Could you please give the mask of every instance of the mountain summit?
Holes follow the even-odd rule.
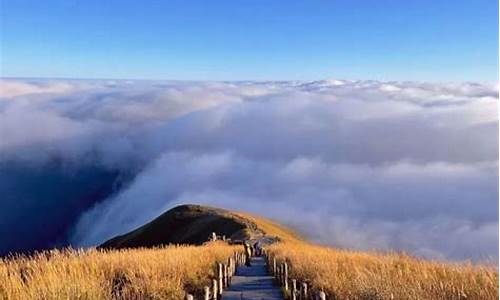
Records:
[[[297,235],[289,230],[268,220],[241,213],[234,212],[219,208],[197,205],[187,204],[175,207],[161,215],[152,221],[128,233],[112,238],[101,245],[100,248],[124,248],[151,247],[170,244],[191,244],[198,245],[207,241],[213,232],[225,237],[233,241],[254,240],[258,239],[265,242],[272,242],[281,239],[298,239]]]

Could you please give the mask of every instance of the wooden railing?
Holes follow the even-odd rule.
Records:
[[[232,278],[236,272],[238,266],[243,265],[245,261],[245,255],[241,252],[234,252],[234,254],[227,259],[227,263],[219,263],[214,266],[215,270],[216,277],[211,280],[211,286],[204,286],[203,291],[202,290],[204,300],[217,300],[221,298],[222,293],[226,288],[230,286]],[[186,300],[194,300],[194,295],[187,293],[186,296]]]
[[[270,272],[275,278],[277,283],[282,287],[285,297],[292,300],[326,300],[326,293],[323,291],[312,286],[305,281],[300,282],[296,279],[289,279],[290,266],[285,260],[279,264],[275,257],[273,257],[265,253],[267,264]]]
[[[261,249],[266,261],[269,271],[275,278],[278,285],[282,288],[285,299],[296,300],[326,300],[326,296],[325,292],[312,286],[307,282],[289,278],[290,265],[284,259],[279,265],[276,257],[269,255],[265,249]],[[242,252],[235,252],[232,256],[227,259],[227,263],[218,263],[215,267],[215,271],[216,277],[212,279],[212,286],[204,286],[203,291],[203,300],[217,300],[221,298],[223,292],[231,283],[231,279],[236,272],[237,267],[245,264],[245,254]],[[209,238],[210,241],[222,240],[229,242],[223,235],[219,236],[214,232]],[[186,294],[186,300],[194,300],[193,294]]]

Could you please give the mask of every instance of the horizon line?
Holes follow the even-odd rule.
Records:
[[[474,80],[470,79],[456,80],[434,80],[392,79],[365,79],[361,78],[355,79],[336,77],[330,77],[319,79],[219,79],[215,80],[203,79],[178,79],[156,78],[127,78],[119,77],[115,78],[111,77],[60,77],[41,76],[37,77],[29,76],[2,76],[0,73],[0,80],[79,80],[83,81],[85,80],[89,81],[93,80],[98,81],[110,80],[121,81],[137,81],[148,82],[159,81],[182,82],[312,82],[336,80],[349,82],[364,81],[389,82],[398,82],[402,83],[406,82],[423,83],[435,83],[439,84],[454,83],[500,83],[500,79],[499,78],[491,80]]]

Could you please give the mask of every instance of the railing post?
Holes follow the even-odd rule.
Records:
[[[218,263],[218,288],[219,294],[222,294],[224,284],[223,279],[223,265],[220,263]]]
[[[284,286],[284,280],[285,274],[284,263],[282,263],[280,267],[280,285],[283,286]]]
[[[285,261],[283,264],[283,285],[286,292],[288,289],[288,265]]]
[[[278,273],[279,275],[278,282],[281,287],[283,284],[283,264],[280,264],[278,267]]]
[[[320,291],[318,292],[317,293],[317,300],[326,300],[326,296],[325,292],[321,291]]]
[[[210,300],[210,287],[206,286],[204,288],[204,300]]]
[[[217,236],[215,232],[212,232],[212,241],[216,241],[217,240]]]
[[[234,275],[236,270],[234,258],[232,257],[230,257],[229,260],[229,274],[230,278]]]
[[[277,258],[273,257],[273,274],[276,274],[277,268],[277,264],[276,259]]]
[[[189,294],[186,294],[186,300],[194,300],[194,299],[193,295]]]
[[[228,268],[227,264],[223,264],[223,275],[224,287],[227,287],[228,285]]]
[[[230,277],[230,278],[234,275],[235,269],[235,265],[234,258],[232,257],[229,258],[230,274],[229,273]]]
[[[268,269],[272,275],[273,273],[274,275],[274,271],[272,263],[272,257],[267,257],[266,260],[267,258],[267,263]]]
[[[218,281],[215,279],[213,279],[212,282],[212,289],[213,287],[212,294],[212,298],[213,300],[217,300],[218,294],[218,290],[217,285],[218,287]]]
[[[291,296],[291,300],[296,300],[297,298],[297,281],[296,279],[292,279]]]
[[[301,300],[306,300],[308,295],[308,287],[307,283],[303,282],[305,283],[302,283],[301,290]]]
[[[279,266],[276,271],[276,276],[275,276],[278,283],[279,284],[281,284],[281,269]]]

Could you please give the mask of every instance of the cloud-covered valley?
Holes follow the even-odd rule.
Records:
[[[179,203],[201,203],[248,211],[267,216],[293,227],[317,242],[356,249],[401,250],[421,256],[443,259],[498,259],[498,88],[496,83],[428,83],[331,80],[310,82],[211,82],[64,80],[11,80],[0,81],[0,194],[0,235],[0,253],[64,245],[91,246],[139,226]]]

